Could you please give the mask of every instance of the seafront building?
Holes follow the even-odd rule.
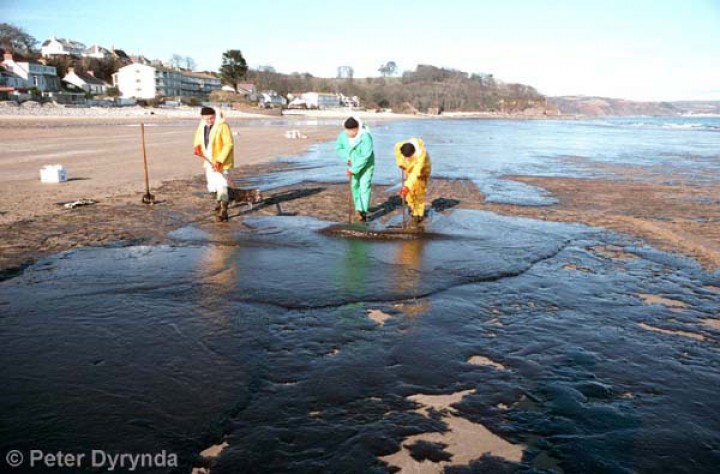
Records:
[[[69,67],[67,73],[63,79],[63,81],[74,85],[88,93],[95,95],[103,95],[106,93],[109,86],[106,82],[96,77],[95,76],[93,71],[89,70],[84,73],[76,72],[74,67]]]
[[[310,109],[320,109],[353,108],[360,108],[360,102],[357,96],[348,97],[340,93],[330,93],[307,92],[291,94],[287,97],[292,99],[288,106],[289,108]]]
[[[156,66],[138,63],[134,63],[120,68],[113,76],[113,85],[119,89],[122,97],[141,99],[153,99],[157,97],[206,97],[213,91],[222,89],[220,79],[210,74],[173,69],[161,66]]]
[[[307,108],[318,109],[322,109],[337,108],[341,107],[341,102],[339,94],[328,93],[306,92],[301,95],[301,99],[305,102]]]
[[[23,86],[17,88],[29,89],[33,88],[42,93],[59,91],[61,88],[60,79],[57,75],[56,67],[51,66],[47,66],[38,62],[28,61],[15,62],[12,53],[6,52],[4,55],[4,59],[1,65],[9,72],[25,81]]]

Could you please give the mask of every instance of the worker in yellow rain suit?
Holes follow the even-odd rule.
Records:
[[[229,192],[228,171],[234,167],[234,142],[230,128],[223,118],[222,114],[218,117],[215,109],[210,107],[202,107],[201,112],[202,119],[196,131],[194,141],[194,154],[205,160],[204,166],[206,170],[207,191],[216,195],[217,204],[216,209],[216,221],[228,221]]]
[[[412,138],[395,144],[395,154],[398,167],[407,172],[407,175],[400,192],[401,197],[406,198],[410,208],[413,224],[418,225],[424,220],[425,210],[425,199],[427,190],[427,186],[431,171],[431,164],[429,155],[425,147],[423,140],[418,138]]]

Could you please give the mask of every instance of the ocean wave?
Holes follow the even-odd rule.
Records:
[[[699,122],[652,122],[643,121],[639,122],[630,122],[623,125],[633,128],[642,128],[661,129],[680,130],[709,131],[720,131],[720,123],[716,124],[712,124]]]

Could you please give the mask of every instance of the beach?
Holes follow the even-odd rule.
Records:
[[[333,144],[344,114],[312,114],[284,119],[227,114],[236,141],[233,187],[263,190],[259,203],[231,202],[228,223],[214,222],[214,197],[207,194],[201,162],[190,153],[197,117],[144,112],[130,117],[22,115],[0,117],[0,230],[0,304],[3,308],[4,387],[0,396],[5,417],[0,437],[6,447],[28,451],[33,443],[48,448],[80,451],[99,444],[111,452],[176,452],[183,472],[223,474],[242,471],[295,472],[443,472],[450,468],[495,472],[534,469],[540,472],[655,471],[668,466],[679,472],[717,466],[716,423],[705,414],[716,411],[718,317],[720,310],[720,188],[715,157],[693,147],[715,140],[715,132],[658,123],[426,120],[365,115],[373,131],[377,164],[369,213],[370,227],[347,226],[349,188]],[[433,162],[424,232],[391,234],[404,222],[392,143],[413,133],[426,137]],[[154,204],[145,204],[139,122],[143,121]],[[56,162],[68,169],[69,182],[40,184],[39,167]],[[664,143],[648,150],[637,128]],[[58,204],[81,199],[97,201],[70,209]],[[306,138],[285,138],[293,129]]]

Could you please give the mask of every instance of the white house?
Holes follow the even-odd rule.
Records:
[[[151,99],[159,95],[156,78],[156,69],[152,66],[136,63],[121,67],[113,76],[114,84],[119,90],[122,96],[143,99]]]
[[[11,53],[4,53],[4,60],[1,64],[8,71],[25,80],[28,84],[29,88],[37,88],[38,91],[45,92],[60,91],[60,80],[57,76],[56,67],[48,66],[35,62],[15,62]]]
[[[327,93],[308,92],[302,94],[301,98],[306,104],[307,108],[319,109],[338,108],[342,106],[340,98],[337,94]]]
[[[76,41],[53,37],[42,43],[41,52],[43,57],[47,57],[59,55],[69,55],[82,56],[87,48],[84,44]]]
[[[113,76],[114,84],[119,90],[123,97],[143,99],[151,99],[157,97],[174,97],[178,96],[203,97],[213,91],[221,88],[220,79],[206,73],[181,71],[163,67],[134,63],[121,68]]]
[[[92,94],[105,94],[109,85],[104,81],[94,76],[94,72],[89,70],[84,73],[80,73],[75,71],[74,67],[69,67],[67,73],[63,79],[63,81],[76,86],[83,90]]]
[[[109,50],[98,45],[92,45],[84,51],[82,55],[86,57],[97,59],[108,59],[113,55]]]

